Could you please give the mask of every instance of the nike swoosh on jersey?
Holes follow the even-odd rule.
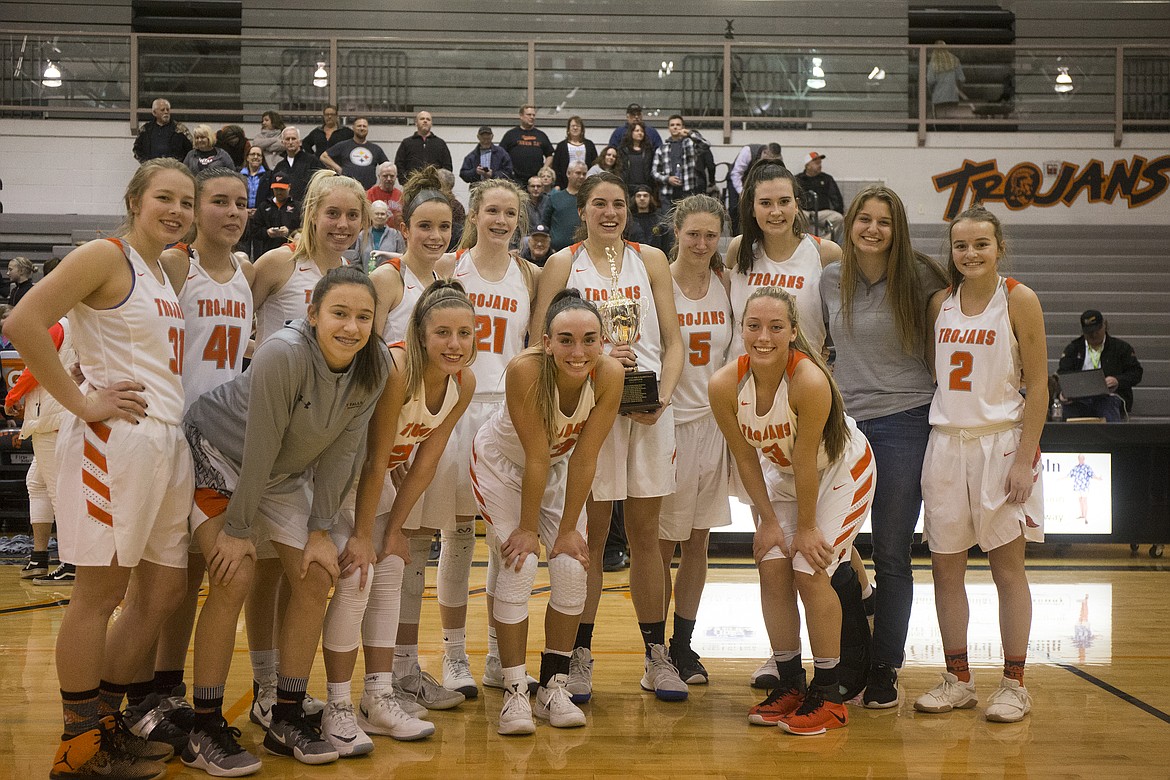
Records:
[[[194,274],[193,274],[189,276],[188,275],[187,280],[192,280],[196,278],[198,276]]]
[[[1003,457],[1007,457],[1015,453],[1017,451],[1013,450],[1005,453],[1003,453]]]
[[[953,310],[954,307],[952,306],[950,307],[945,307],[944,306],[943,311],[949,311]]]
[[[143,272],[137,272],[137,275],[140,277],[144,277],[146,274]]]
[[[406,289],[409,290],[417,289],[416,288],[416,286],[414,285],[406,285]]]
[[[846,486],[845,482],[843,484],[835,486],[831,489],[835,491],[840,489]]]
[[[311,267],[299,267],[298,271],[305,272],[311,270]]]
[[[468,275],[469,272],[464,272],[460,273],[456,273],[456,277],[462,277]]]

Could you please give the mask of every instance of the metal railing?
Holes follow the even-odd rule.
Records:
[[[704,44],[650,41],[640,45],[451,39],[167,36],[155,34],[72,34],[9,32],[0,34],[0,117],[94,118],[126,117],[133,127],[148,117],[153,97],[168,97],[177,116],[185,120],[257,121],[263,110],[275,109],[295,120],[315,120],[323,104],[336,103],[344,115],[405,120],[424,107],[445,123],[511,122],[520,103],[536,103],[546,126],[574,115],[611,124],[629,102],[641,103],[648,118],[678,112],[700,126],[721,128],[727,141],[735,127],[822,129],[896,129],[916,131],[921,144],[932,129],[981,130],[1111,131],[1117,144],[1125,131],[1170,129],[1170,49],[1153,45],[1095,46],[979,46],[946,48],[961,65],[963,77],[957,102],[936,104],[932,90],[947,59],[934,46],[782,45],[731,42]]]

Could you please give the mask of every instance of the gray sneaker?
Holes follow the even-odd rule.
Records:
[[[335,762],[339,757],[339,753],[321,734],[318,729],[302,715],[291,720],[279,720],[274,717],[263,742],[265,749],[277,755],[291,756],[303,763],[313,765]]]
[[[485,659],[485,665],[482,683],[486,687],[502,690],[506,689],[501,662],[498,656],[487,655]],[[540,682],[528,674],[527,681],[530,695],[535,695]]]
[[[589,701],[592,693],[592,683],[593,661],[591,650],[586,648],[575,648],[571,653],[568,677],[565,687],[570,694],[572,703],[581,704]]]
[[[647,691],[653,691],[661,701],[681,701],[686,699],[688,695],[688,685],[682,681],[677,670],[672,663],[665,646],[653,643],[650,647],[650,656],[645,659],[644,667],[645,672],[641,682],[641,687]]]
[[[215,777],[238,777],[251,774],[261,769],[261,761],[239,745],[240,730],[230,726],[221,718],[219,723],[211,727],[197,727],[190,733],[187,744],[182,751],[181,760],[184,765],[201,770]]]
[[[416,664],[412,673],[401,677],[395,676],[393,682],[395,692],[402,698],[412,698],[420,705],[429,710],[444,710],[453,708],[464,702],[466,697],[461,693],[449,690],[440,685],[431,675],[421,670],[420,666]]]

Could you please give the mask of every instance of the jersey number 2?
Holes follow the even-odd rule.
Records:
[[[962,351],[952,353],[951,360],[952,370],[949,376],[949,389],[953,391],[963,391],[968,392],[972,390],[972,386],[969,377],[973,369],[973,356],[970,352]]]

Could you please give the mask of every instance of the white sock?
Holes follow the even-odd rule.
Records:
[[[512,667],[503,667],[503,674],[506,687],[516,693],[523,691],[527,694],[528,688],[526,666],[523,664]]]
[[[327,682],[327,696],[328,702],[351,702],[351,682],[347,680],[348,681],[335,683],[333,682]]]
[[[398,645],[395,649],[393,668],[394,676],[401,678],[413,674],[418,663],[418,647],[416,643],[415,645]]]
[[[250,651],[249,654],[255,680],[260,682],[276,680],[279,661],[279,650],[275,649],[270,650]]]
[[[868,599],[873,593],[873,589],[871,584],[867,583],[862,591],[862,595],[863,599]]]
[[[795,658],[799,658],[800,654],[800,649],[798,648],[795,650],[773,650],[773,660],[778,664],[790,661]]]
[[[498,659],[499,655],[498,642],[496,628],[489,625],[488,630],[488,650],[487,655]]]
[[[456,629],[443,629],[443,643],[445,656],[454,660],[462,660],[466,655],[466,629],[461,627]]]
[[[373,697],[383,693],[389,693],[392,689],[393,674],[390,672],[375,672],[364,675],[364,694]]]

